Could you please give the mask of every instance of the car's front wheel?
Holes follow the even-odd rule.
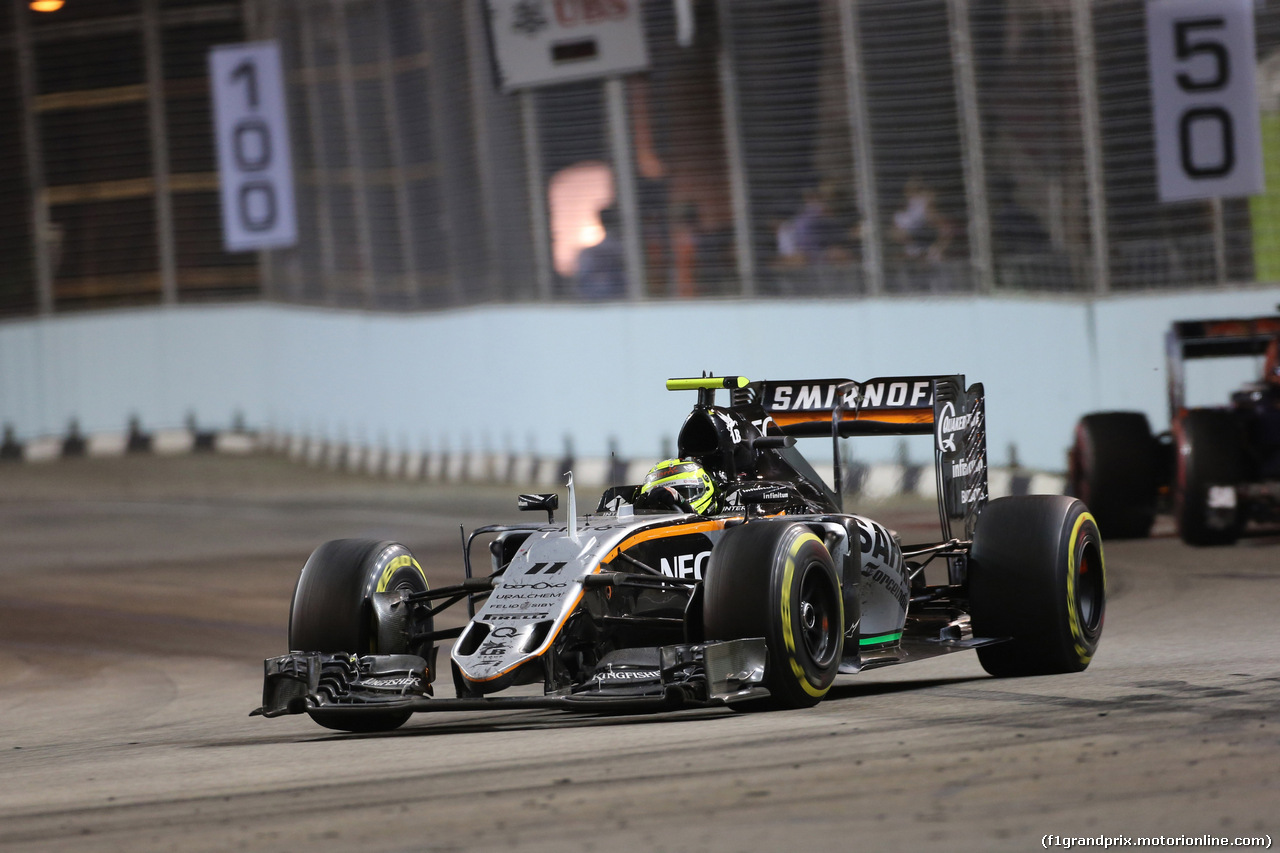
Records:
[[[765,637],[767,649],[765,684],[771,695],[770,707],[793,708],[813,706],[827,694],[837,673],[843,651],[844,620],[840,582],[831,557],[821,540],[804,525],[760,520],[729,529],[714,548],[707,565],[704,584],[704,627],[707,640],[726,640]]]
[[[409,647],[406,638],[380,638],[372,598],[375,593],[398,591],[419,592],[428,589],[425,573],[408,549],[398,543],[359,539],[345,539],[328,541],[317,548],[304,565],[293,596],[289,627],[289,647],[291,651],[357,654],[415,654],[429,659],[429,650]],[[401,726],[412,714],[406,710],[349,714],[318,710],[308,712],[314,721],[327,728],[355,732],[387,731]]]

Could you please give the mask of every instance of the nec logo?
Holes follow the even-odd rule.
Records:
[[[703,580],[703,569],[712,552],[708,550],[694,554],[686,554],[677,556],[671,559],[661,558],[660,563],[660,569],[665,576],[677,578]]]
[[[861,409],[918,408],[932,406],[932,381],[925,379],[908,380],[874,380],[847,390],[839,400],[842,407],[851,410],[858,407],[857,394],[862,393]],[[829,410],[835,408],[837,389],[842,382],[783,385],[774,385],[766,402],[769,410],[774,412]]]

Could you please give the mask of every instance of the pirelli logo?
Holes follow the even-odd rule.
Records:
[[[863,383],[850,384],[849,380],[823,380],[811,382],[792,382],[768,383],[760,400],[768,412],[780,412],[831,411],[838,403],[845,409],[875,410],[929,408],[933,403],[933,377],[902,377],[873,379]]]

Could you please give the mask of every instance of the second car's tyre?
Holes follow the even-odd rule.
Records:
[[[977,649],[983,669],[995,676],[1019,676],[1082,671],[1089,665],[1099,642],[1105,612],[1106,582],[1101,536],[1093,518],[1082,502],[1066,496],[1040,495],[1001,498],[988,503],[982,510],[975,529],[968,570],[971,624],[974,635],[986,638],[1010,638],[1005,642]]]
[[[1069,484],[1071,493],[1083,501],[1094,516],[1101,531],[1109,538],[1144,538],[1150,534],[1156,510],[1157,488],[1158,448],[1145,415],[1137,412],[1106,412],[1087,415],[1078,422],[1069,460]]]
[[[302,569],[293,597],[289,626],[289,649],[295,651],[357,654],[416,654],[428,658],[429,649],[379,648],[376,620],[371,599],[373,593],[400,590],[412,592],[425,591],[428,587],[424,572],[409,550],[398,543],[359,539],[345,539],[326,542],[314,551]],[[337,712],[311,711],[310,716],[320,725],[338,730],[358,732],[385,731],[400,727],[409,717],[411,712],[399,711],[353,715]]]
[[[837,673],[843,651],[844,627],[840,581],[827,548],[807,527],[798,524],[760,520],[727,530],[713,549],[706,568],[704,586],[704,627],[707,641],[765,637],[767,649],[765,684],[772,695],[771,708],[812,707],[826,695]]]
[[[1234,493],[1219,492],[1217,500],[1211,490],[1217,487],[1234,487],[1244,479],[1246,466],[1243,454],[1244,438],[1237,422],[1227,410],[1193,409],[1185,412],[1174,425],[1175,455],[1174,514],[1180,536],[1188,544],[1202,546],[1234,544],[1242,532],[1244,521]]]

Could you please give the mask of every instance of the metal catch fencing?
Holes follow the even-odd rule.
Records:
[[[594,8],[639,8],[649,60],[646,72],[509,92],[497,86],[488,0],[69,0],[63,13],[41,17],[21,1],[0,5],[0,79],[0,211],[0,314],[22,315],[111,305],[247,298],[392,311],[486,303],[742,297],[783,298],[992,293],[1101,294],[1149,289],[1239,285],[1280,278],[1280,189],[1250,198],[1161,203],[1157,195],[1143,0],[528,0],[526,15],[588,15]],[[291,248],[232,254],[221,243],[205,55],[213,45],[264,38],[282,45],[299,238]],[[1280,173],[1280,6],[1258,3],[1254,10],[1264,157]]]

